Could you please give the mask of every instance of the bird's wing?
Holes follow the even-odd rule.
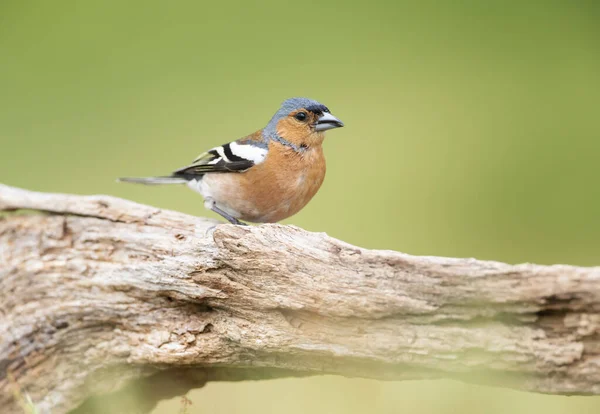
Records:
[[[214,148],[198,156],[193,163],[174,172],[173,175],[202,175],[206,173],[219,172],[243,172],[254,166],[263,162],[267,155],[268,151],[267,143],[245,138],[240,140],[225,144]]]

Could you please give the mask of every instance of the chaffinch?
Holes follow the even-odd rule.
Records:
[[[169,176],[134,178],[122,178],[118,181],[146,184],[184,184],[204,197],[205,207],[219,214],[233,224],[244,224],[240,220],[258,223],[274,223],[289,217],[300,211],[316,193],[324,180],[326,165],[322,147],[325,131],[345,125],[339,119],[332,115],[327,107],[314,100],[303,98],[291,98],[284,102],[265,128],[245,137],[212,149],[200,155],[191,164],[176,171]]]

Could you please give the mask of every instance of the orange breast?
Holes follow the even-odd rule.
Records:
[[[203,179],[215,182],[212,187],[219,187],[214,196],[216,203],[228,211],[236,212],[239,219],[252,222],[277,222],[293,215],[299,211],[309,202],[319,189],[325,177],[326,165],[321,145],[310,148],[300,154],[278,143],[272,142],[269,145],[269,152],[264,162],[242,173],[209,174]]]

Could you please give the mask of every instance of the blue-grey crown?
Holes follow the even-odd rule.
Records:
[[[312,99],[300,97],[296,97],[285,100],[282,104],[279,110],[275,114],[264,129],[262,134],[266,138],[276,138],[277,134],[276,130],[277,124],[281,119],[289,115],[292,112],[304,108],[311,112],[318,113],[329,112],[329,109],[324,105]]]

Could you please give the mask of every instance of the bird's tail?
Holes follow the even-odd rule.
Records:
[[[141,184],[150,185],[175,184],[185,184],[189,181],[186,178],[174,176],[164,176],[160,177],[125,177],[116,179],[119,182],[124,182]]]

